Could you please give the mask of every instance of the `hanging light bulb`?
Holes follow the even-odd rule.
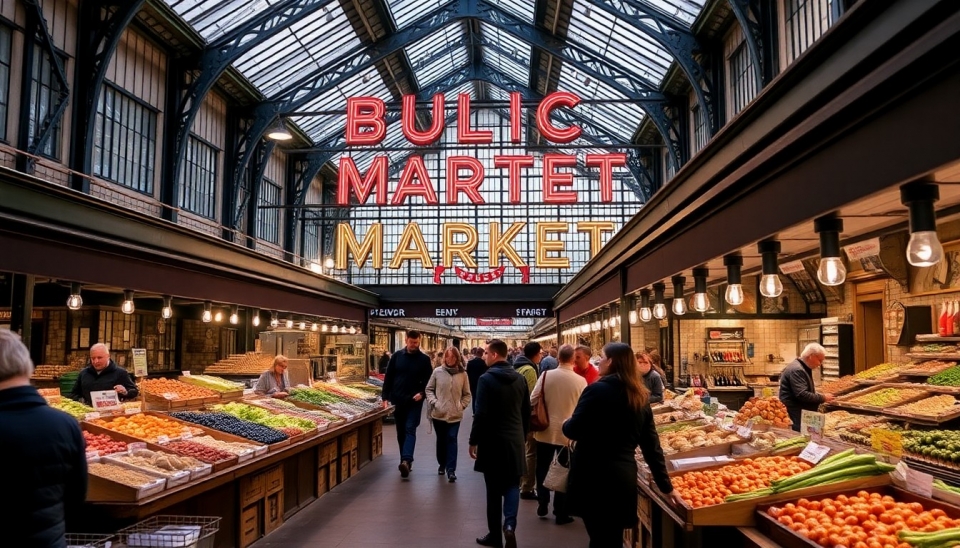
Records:
[[[696,311],[702,313],[706,312],[709,308],[709,300],[707,294],[707,279],[709,275],[709,269],[705,267],[693,268],[693,275],[695,287],[695,291],[692,300],[692,308]]]
[[[602,323],[602,328],[605,329],[609,329],[610,327],[610,320],[605,318]]]
[[[592,331],[595,332],[599,332],[602,327],[602,323],[599,319],[595,317],[595,319],[592,325]]]
[[[285,323],[285,327],[288,329],[292,329],[294,325],[294,322],[292,318],[288,318]]]
[[[725,292],[725,301],[732,306],[738,306],[744,303],[745,296],[741,279],[741,269],[743,262],[742,256],[738,254],[732,254],[723,257],[724,264],[727,268],[727,286]]]
[[[303,320],[301,320],[298,325],[299,329],[302,330],[306,330],[307,326],[305,321]]]
[[[261,322],[260,315],[259,317],[260,311],[259,309],[253,309],[252,320],[252,325],[255,327],[259,327]]]
[[[311,331],[313,332],[317,332],[319,329],[319,324],[315,322],[313,322],[311,327]]]
[[[162,297],[163,305],[161,311],[161,315],[164,320],[168,320],[172,318],[173,313],[172,304],[172,297],[166,295]]]
[[[665,319],[667,315],[667,309],[664,300],[665,284],[658,282],[652,285],[654,292],[654,297],[653,317],[659,320]]]
[[[641,306],[639,310],[639,319],[643,322],[650,322],[653,318],[653,316],[650,304],[651,291],[647,289],[643,289],[640,291],[641,301]]]
[[[129,315],[134,313],[135,309],[134,298],[134,290],[123,290],[124,298],[121,308],[121,311],[125,314]]]
[[[637,312],[635,309],[631,309],[629,313],[629,321],[630,325],[635,325],[639,322],[639,317]]]
[[[266,132],[266,137],[272,140],[279,141],[286,141],[290,140],[294,137],[287,128],[282,118],[278,118],[276,124]]]
[[[761,255],[762,261],[762,276],[760,282],[760,292],[764,297],[773,298],[779,297],[783,291],[783,286],[778,274],[778,256],[781,250],[781,242],[773,240],[766,240],[758,243],[758,251]]]
[[[68,309],[73,310],[78,310],[82,307],[83,301],[81,295],[81,284],[77,283],[71,283],[71,289],[70,294],[67,300],[67,305]]]
[[[683,295],[685,279],[683,276],[673,276],[671,279],[674,290],[674,296],[672,304],[672,310],[674,314],[679,316],[687,313],[687,306]]]
[[[837,286],[843,284],[846,278],[846,269],[841,254],[839,235],[843,228],[843,220],[832,214],[814,220],[815,231],[820,235],[820,262],[817,273],[818,279],[824,286]]]
[[[210,323],[213,319],[212,309],[212,305],[209,301],[205,301],[203,307],[203,311],[201,319],[203,323]]]
[[[275,329],[279,326],[279,322],[277,313],[274,311],[275,312],[271,312],[271,314],[270,327]]]
[[[349,333],[352,335],[357,333],[357,330],[355,326],[351,326],[349,329]]]
[[[936,183],[921,181],[904,184],[900,189],[902,203],[909,208],[909,229],[910,237],[906,252],[908,261],[911,265],[919,267],[928,267],[939,263],[943,257],[943,249],[936,232],[936,218],[933,204],[939,200],[939,189]]]
[[[231,313],[229,317],[229,323],[236,326],[239,322],[239,309],[238,305],[232,305],[231,309]]]
[[[326,324],[322,324],[321,328],[321,332],[328,332],[329,328],[330,327]]]
[[[221,310],[217,310],[214,314],[214,322],[219,323],[223,321],[223,313]]]
[[[329,271],[333,270],[335,265],[334,261],[331,257],[327,257],[324,261],[324,268]]]

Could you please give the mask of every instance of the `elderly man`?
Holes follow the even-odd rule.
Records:
[[[139,394],[138,388],[131,378],[127,371],[119,367],[110,357],[107,347],[99,343],[92,346],[89,351],[90,365],[81,371],[69,396],[70,398],[90,404],[91,400],[90,392],[115,390],[120,400],[135,400]]]
[[[800,357],[786,366],[780,376],[779,399],[785,406],[792,421],[793,430],[800,432],[802,410],[816,411],[820,404],[834,400],[834,396],[830,394],[817,394],[814,384],[812,371],[822,365],[825,357],[825,349],[817,343],[810,343],[803,350]]]
[[[86,494],[87,470],[84,441],[77,421],[65,413],[51,408],[29,381],[34,368],[27,349],[15,333],[0,328],[0,436],[4,449],[0,453],[0,465],[5,469],[4,490],[15,497],[15,503],[7,504],[5,512],[0,512],[0,527],[4,532],[4,541],[6,546],[36,546],[53,547],[66,546],[66,517],[82,507]]]

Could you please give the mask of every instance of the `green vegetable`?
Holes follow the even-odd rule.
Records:
[[[820,485],[874,476],[891,471],[889,468],[882,467],[877,464],[866,464],[858,466],[847,467],[830,472],[809,477],[799,482],[786,485],[781,485],[774,488],[774,492],[779,493],[792,490],[813,487]]]
[[[960,386],[960,366],[954,366],[928,378],[927,384],[941,386]]]
[[[816,477],[851,468],[862,465],[876,465],[876,459],[874,455],[852,455],[821,464],[805,472],[786,478],[772,481],[771,484],[774,488],[785,487],[802,482],[812,477]]]
[[[916,548],[947,548],[960,545],[960,528],[953,528],[940,531],[930,532],[920,532],[905,530],[901,530],[898,534],[898,538],[910,544]]]
[[[275,414],[265,409],[236,402],[232,402],[227,404],[213,406],[214,410],[226,413],[247,421],[274,428],[295,428],[303,430],[312,430],[317,428],[316,422],[310,420],[283,414]]]

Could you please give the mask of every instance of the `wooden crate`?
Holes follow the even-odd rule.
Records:
[[[351,457],[349,452],[341,454],[339,461],[340,482],[346,481],[351,475],[352,468],[351,467]]]
[[[348,450],[356,449],[358,446],[358,433],[357,429],[352,431],[344,434],[340,437],[341,452]]]
[[[885,408],[862,404],[852,401],[868,394],[890,388],[918,388],[915,386],[904,386],[894,383],[880,383],[865,389],[853,392],[841,397],[835,399],[828,405],[859,410],[864,410],[874,412],[883,412]],[[906,398],[900,401],[892,403],[891,406],[895,406],[913,402],[928,397],[933,394],[927,391],[918,395]]]
[[[264,534],[267,535],[273,532],[283,524],[283,507],[284,503],[283,494],[283,489],[268,495],[265,500],[264,507]]]
[[[269,469],[264,473],[265,477],[266,494],[268,495],[282,490],[284,486],[284,470],[282,464]]]
[[[242,476],[239,481],[239,490],[238,494],[241,506],[246,507],[256,501],[263,499],[266,494],[266,475],[263,471],[259,473]]]
[[[134,502],[163,491],[166,485],[166,480],[158,477],[155,482],[144,487],[138,488],[130,487],[93,474],[88,474],[88,482],[86,502]]]
[[[260,508],[262,505],[262,501],[258,501],[242,508],[239,523],[239,547],[245,548],[255,542],[262,536],[261,519],[261,513]]]
[[[150,393],[143,393],[143,398],[146,404],[147,409],[155,411],[177,411],[199,409],[206,403],[210,402],[212,398],[198,398],[169,400],[161,396]],[[212,401],[219,401],[219,397],[214,397]]]

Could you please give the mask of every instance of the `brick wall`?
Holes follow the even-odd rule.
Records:
[[[182,342],[183,346],[181,370],[190,370],[199,373],[206,367],[217,361],[218,357],[220,336],[218,327],[195,320],[184,320],[183,327]]]
[[[221,233],[220,224],[215,221],[208,219],[182,211],[178,212],[178,224],[199,232],[216,237],[220,237]]]
[[[47,324],[46,341],[43,360],[45,364],[56,365],[63,365],[67,364],[66,357],[65,343],[68,338],[67,327],[67,311],[47,311]]]
[[[69,175],[65,170],[46,164],[38,163],[35,168],[34,176],[55,184],[62,186],[69,186]],[[8,167],[13,167],[13,163]]]
[[[134,210],[152,217],[159,217],[161,213],[161,207],[160,202],[149,196],[125,189],[117,185],[97,180],[92,180],[90,187],[90,195],[95,197],[126,208]]]

